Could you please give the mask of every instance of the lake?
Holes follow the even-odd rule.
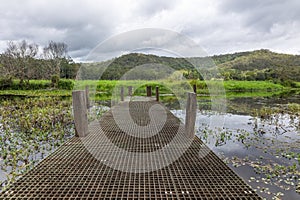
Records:
[[[300,183],[300,128],[299,111],[297,105],[300,106],[300,97],[299,90],[287,93],[266,94],[260,95],[235,93],[237,94],[228,94],[226,101],[226,112],[219,112],[211,111],[211,100],[209,96],[199,96],[196,126],[196,135],[215,153],[232,169],[261,196],[270,199],[300,199],[299,191]],[[180,104],[171,96],[167,95],[162,98],[162,103],[171,110],[171,112],[184,122],[185,116],[185,111],[180,109]],[[20,161],[13,167],[9,166],[9,162],[5,162],[3,155],[0,158],[0,182],[4,186],[6,183],[6,173],[10,173],[16,170],[20,172],[24,163]],[[54,145],[47,145],[47,139],[41,143],[45,146],[42,153],[37,151],[32,151],[28,158],[36,163],[58,147]],[[109,101],[100,101],[100,106],[103,111],[109,106]],[[60,144],[72,136],[72,132],[59,138]],[[2,131],[0,135],[2,143],[6,133]],[[221,123],[213,123],[215,119],[219,119]],[[18,101],[24,101],[21,97]],[[11,140],[14,143],[19,141]]]

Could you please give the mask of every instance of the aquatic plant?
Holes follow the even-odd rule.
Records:
[[[300,183],[300,154],[299,150],[300,142],[300,138],[298,125],[300,120],[298,109],[298,104],[279,105],[277,108],[262,107],[262,109],[257,109],[255,116],[249,118],[241,116],[228,114],[225,115],[228,120],[228,124],[224,123],[223,127],[211,127],[208,122],[212,115],[221,115],[219,114],[201,110],[197,114],[200,120],[197,129],[197,136],[222,158],[223,161],[234,169],[243,166],[247,166],[247,169],[252,169],[256,173],[256,177],[244,177],[259,194],[269,199],[279,199],[291,192],[298,192],[300,195],[299,181]],[[230,120],[235,121],[235,119],[247,119],[248,121],[241,120],[241,124],[235,124],[233,127]],[[178,115],[178,111],[173,113]],[[248,152],[245,156],[243,152]]]
[[[73,121],[71,113],[71,102],[68,100],[63,100],[59,98],[42,97],[38,98],[29,98],[5,100],[1,102],[0,107],[0,161],[3,160],[3,165],[1,165],[1,171],[6,174],[6,180],[0,185],[4,186],[9,184],[19,177],[35,165],[39,160],[47,155],[63,143],[63,142],[74,134]]]

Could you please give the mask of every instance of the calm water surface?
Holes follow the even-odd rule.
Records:
[[[284,95],[266,98],[260,97],[247,97],[231,98],[227,99],[227,111],[223,113],[217,113],[209,110],[209,100],[198,98],[198,104],[200,108],[197,113],[196,128],[196,135],[203,141],[224,161],[260,195],[267,199],[300,199],[300,194],[295,191],[299,190],[300,174],[300,126],[299,113],[289,115],[285,111],[289,103],[296,103],[300,104],[300,95]],[[255,112],[263,107],[278,108],[284,112],[282,112],[271,115],[266,119],[255,116]],[[178,109],[176,102],[168,102],[167,104],[173,113],[184,122],[185,118],[185,112]],[[215,123],[216,119],[222,120],[222,123]]]

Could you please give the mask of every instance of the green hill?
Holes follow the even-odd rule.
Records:
[[[298,55],[281,54],[272,52],[268,50],[262,50],[235,53],[231,54],[217,55],[204,58],[179,58],[133,53],[121,56],[113,60],[100,63],[84,64],[81,70],[82,79],[98,79],[101,73],[101,79],[105,79],[112,80],[119,79],[127,72],[137,66],[152,63],[156,63],[170,67],[175,70],[179,70],[183,71],[186,78],[193,79],[201,78],[201,75],[197,72],[191,63],[195,63],[201,70],[202,76],[204,73],[206,78],[223,78],[226,80],[259,80],[300,81],[300,56]],[[170,71],[161,71],[153,69],[140,71],[140,73],[147,79],[152,79],[161,78],[170,73]],[[107,66],[109,70],[104,70],[105,65]],[[127,79],[136,79],[134,77],[130,77]],[[210,58],[213,62],[209,62]],[[141,77],[139,74],[136,77]]]
[[[265,80],[272,79],[287,80],[300,81],[300,56],[298,55],[281,54],[272,52],[268,50],[256,50],[258,51],[247,52],[232,59],[236,54],[232,54],[212,57],[218,65],[218,66],[224,77],[228,79],[247,80]]]

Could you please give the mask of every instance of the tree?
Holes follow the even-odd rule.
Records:
[[[16,68],[13,57],[10,55],[6,53],[2,53],[4,54],[1,54],[0,58],[1,66],[1,77],[5,77],[11,79],[15,76],[16,72]]]
[[[68,55],[67,44],[66,44],[62,42],[58,42],[50,41],[47,46],[43,48],[44,57],[47,61],[46,64],[48,65],[49,73],[56,76],[60,77],[61,65],[62,61],[67,58],[68,58]]]
[[[33,73],[32,72],[32,66],[34,62],[34,60],[38,52],[38,45],[34,43],[28,43],[28,42],[24,40],[20,42],[16,42],[10,41],[9,40],[7,49],[1,57],[1,63],[7,76],[18,78],[20,79],[20,84],[22,85],[25,80],[29,81]]]
[[[77,74],[78,69],[79,71],[80,64],[75,63],[72,59],[62,59],[60,66],[60,78],[73,79],[75,79]]]
[[[199,72],[196,70],[195,69],[191,70],[188,69],[187,72],[184,72],[183,75],[186,79],[203,80],[203,79]]]

